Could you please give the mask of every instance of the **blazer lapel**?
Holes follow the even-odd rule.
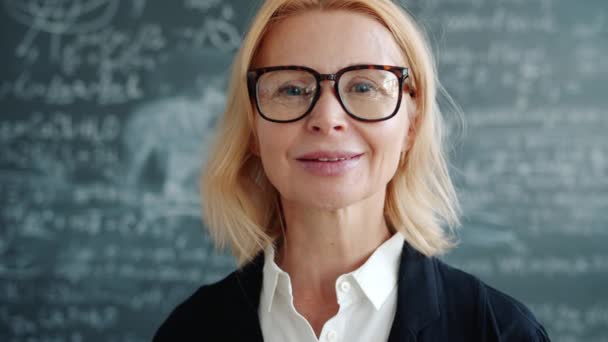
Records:
[[[396,314],[390,332],[388,342],[416,341],[417,333],[433,320],[440,316],[438,293],[435,270],[432,259],[423,255],[410,246],[406,241],[404,244],[399,271]]]
[[[244,341],[263,342],[263,337],[259,321],[258,310],[262,286],[264,255],[262,251],[250,262],[236,272],[236,285],[240,296],[234,309],[235,315],[233,334],[237,335],[238,341]]]
[[[432,259],[423,255],[410,246],[407,242],[404,242],[399,271],[396,314],[390,332],[388,342],[416,341],[417,333],[432,321],[440,316],[438,292],[435,269]],[[252,261],[236,272],[235,282],[240,296],[236,302],[240,303],[235,308],[234,328],[239,340],[245,341],[264,342],[259,321],[258,310],[263,281],[263,275],[264,255],[262,250]]]

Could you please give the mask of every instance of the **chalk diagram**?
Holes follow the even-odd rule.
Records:
[[[189,97],[180,95],[163,98],[146,104],[135,110],[126,125],[124,141],[128,154],[126,173],[124,179],[126,189],[137,189],[145,194],[145,201],[141,204],[143,218],[138,222],[136,230],[145,230],[155,226],[181,227],[188,222],[200,222],[200,199],[198,193],[198,178],[205,159],[213,128],[224,107],[226,96],[223,90],[225,81],[223,77],[214,76],[206,78],[207,86],[203,88],[200,96]],[[175,248],[184,248],[190,239],[185,235],[175,235]]]
[[[133,113],[125,128],[125,143],[129,152],[129,168],[126,179],[129,186],[142,187],[155,192],[164,197],[179,201],[193,199],[198,201],[198,189],[196,185],[201,165],[204,159],[211,132],[217,117],[224,107],[225,95],[220,85],[225,81],[220,77],[211,78],[200,97],[177,96],[161,99],[144,105]],[[153,172],[151,183],[146,184],[145,178],[150,178],[150,172]]]
[[[52,60],[58,60],[62,36],[86,33],[106,27],[117,13],[119,0],[4,0],[4,6],[11,17],[28,28],[15,53],[19,57],[25,57],[31,61],[37,60],[39,53],[34,43],[39,34],[50,34],[50,55]]]

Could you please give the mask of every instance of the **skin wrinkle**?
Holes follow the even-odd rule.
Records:
[[[346,114],[332,90],[334,82],[323,82],[321,96],[314,109],[307,117],[293,123],[275,123],[267,121],[256,115],[254,121],[257,139],[254,145],[268,178],[280,194],[287,227],[284,244],[277,253],[276,263],[290,275],[294,298],[294,305],[298,312],[307,319],[318,337],[325,322],[338,312],[335,283],[338,276],[353,271],[364,263],[378,246],[391,237],[383,214],[386,186],[396,171],[400,153],[405,148],[409,127],[408,112],[410,105],[409,96],[405,94],[398,114],[389,120],[371,123],[357,121]],[[258,51],[255,67],[282,65],[303,65],[325,73],[333,73],[343,67],[354,64],[381,64],[407,66],[390,32],[373,18],[357,13],[341,11],[310,11],[284,19],[267,32]],[[317,150],[345,150],[364,153],[356,168],[340,176],[324,177],[310,174],[299,165],[295,158],[299,155]]]

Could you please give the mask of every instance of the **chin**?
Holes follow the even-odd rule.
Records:
[[[334,200],[329,200],[315,201],[314,203],[310,203],[310,206],[314,207],[314,208],[325,211],[337,211],[337,210],[345,208],[353,204],[355,202],[349,201],[345,201],[342,199],[336,199]]]
[[[298,192],[293,196],[289,196],[288,200],[296,205],[328,211],[334,211],[348,207],[361,201],[368,197],[364,193],[348,191],[332,191],[328,189],[317,192]]]

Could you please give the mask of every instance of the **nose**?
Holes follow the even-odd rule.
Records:
[[[346,130],[348,125],[348,116],[342,107],[334,88],[332,82],[323,82],[319,91],[321,92],[318,100],[307,119],[307,126],[308,130],[314,133],[327,135],[336,132],[342,132]]]

